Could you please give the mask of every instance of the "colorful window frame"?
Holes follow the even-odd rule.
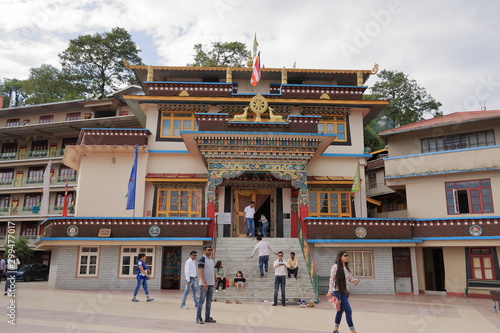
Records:
[[[40,116],[39,121],[40,124],[47,123],[52,123],[54,120],[54,116],[52,115],[43,115],[45,116]]]
[[[200,189],[163,188],[157,188],[157,196],[156,217],[202,217],[202,190]]]
[[[195,117],[194,113],[190,112],[183,112],[163,111],[161,115],[160,126],[160,138],[181,138],[180,131],[194,131],[198,130],[198,126]]]
[[[343,115],[341,116],[322,116],[322,117],[318,124],[318,133],[331,134],[336,134],[337,136],[334,142],[347,142],[348,138],[347,137],[347,116]]]
[[[483,280],[496,280],[494,261],[493,253],[491,248],[471,248],[469,253],[470,257],[471,273],[472,279]]]
[[[450,135],[438,137],[421,139],[421,149],[422,153],[428,153],[433,152],[454,150],[490,146],[495,145],[495,136],[493,130],[486,130],[474,132]]]
[[[310,217],[351,217],[351,200],[350,191],[309,191],[309,201]]]
[[[480,179],[478,180],[471,180],[450,182],[446,182],[445,186],[447,205],[447,211],[448,215],[471,214],[489,214],[494,213],[493,200],[492,196],[491,183],[489,179]]]

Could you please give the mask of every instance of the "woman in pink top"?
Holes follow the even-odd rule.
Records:
[[[338,329],[342,318],[342,313],[345,312],[348,326],[352,333],[356,333],[356,331],[352,319],[352,310],[348,300],[349,296],[349,281],[355,285],[359,284],[359,279],[353,277],[348,266],[349,257],[346,251],[342,250],[337,253],[337,257],[335,263],[332,267],[329,285],[329,290],[326,297],[331,299],[332,295],[341,300],[341,310],[336,312],[335,321],[335,325],[333,333],[338,333]],[[338,269],[339,267],[343,267],[343,269]]]

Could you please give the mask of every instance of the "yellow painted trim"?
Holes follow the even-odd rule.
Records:
[[[350,181],[332,181],[324,180],[326,181],[319,180],[317,181],[307,181],[307,184],[346,184],[350,185],[352,184],[352,180]]]
[[[329,247],[352,248],[357,248],[361,249],[369,247],[371,248],[374,247],[405,247],[418,246],[416,245],[420,243],[411,243],[413,242],[405,243],[369,243],[361,243],[349,242],[347,239],[346,242],[326,243],[314,243],[314,247],[320,247],[325,248]]]
[[[377,200],[367,197],[366,200],[367,201],[378,206],[382,206],[381,205],[382,202],[378,200]]]
[[[146,178],[146,181],[153,181],[172,182],[207,182],[208,180],[208,178],[164,178]]]
[[[130,245],[137,246],[137,244],[141,244],[146,246],[154,246],[158,245],[163,246],[168,246],[203,245],[205,241],[193,241],[195,240],[187,241],[152,241],[136,240],[133,239],[125,241],[122,240],[118,241],[84,241],[80,240],[76,241],[67,240],[55,241],[43,241],[37,245],[36,249],[49,249],[55,246],[95,246],[114,245],[125,246]]]
[[[249,103],[252,98],[234,97],[190,97],[168,96],[131,95],[124,95],[123,98],[127,100],[135,100],[141,102],[157,102],[159,103],[167,101],[176,102],[183,102],[187,101],[192,102],[217,103],[232,102]],[[378,105],[381,106],[386,106],[390,102],[381,100],[336,100],[292,99],[267,99],[269,104],[279,104],[288,103],[293,105],[302,104],[334,105],[349,105],[355,107],[366,107]]]

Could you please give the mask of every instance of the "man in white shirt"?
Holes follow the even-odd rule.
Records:
[[[258,242],[255,246],[251,257],[253,258],[256,252],[258,251],[259,253],[259,265],[260,277],[263,278],[264,274],[264,267],[266,272],[268,271],[269,251],[271,251],[275,254],[277,253],[276,252],[266,241],[262,240],[262,236],[259,236],[256,238]]]
[[[286,307],[285,289],[286,283],[287,265],[283,258],[283,252],[279,250],[278,255],[278,259],[274,263],[275,273],[274,296],[274,301],[273,306],[277,306],[278,296],[278,291],[281,286],[281,297],[282,305]]]
[[[195,284],[197,273],[196,261],[195,260],[197,256],[197,251],[190,251],[190,257],[185,263],[185,281],[186,281],[185,285],[185,289],[183,297],[180,308],[183,309],[188,309],[185,304],[186,303],[186,299],[188,295],[191,288],[195,305],[195,307],[198,307],[198,301],[196,293],[196,286]]]
[[[254,221],[255,209],[255,203],[256,202],[252,201],[249,206],[245,207],[244,211],[245,215],[246,225],[246,236],[249,237],[254,237],[255,235],[255,225]]]
[[[3,260],[3,256],[4,255],[0,254],[0,283],[2,278],[5,275],[6,271],[6,263],[4,259]]]

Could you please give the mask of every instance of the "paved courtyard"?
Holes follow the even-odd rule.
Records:
[[[212,304],[212,315],[217,323],[200,325],[195,323],[195,309],[191,300],[188,301],[189,310],[179,310],[182,293],[178,291],[152,291],[151,296],[155,298],[154,302],[146,303],[141,289],[139,296],[140,302],[136,303],[131,302],[131,291],[110,291],[56,290],[47,286],[47,282],[17,282],[17,293],[15,299],[4,295],[0,300],[0,332],[66,333],[75,332],[214,332],[222,333],[255,332],[261,333],[270,332],[332,332],[334,312],[330,304],[324,301],[312,308],[301,308],[295,305],[273,307],[264,302],[246,302],[242,304],[226,304],[222,297]],[[495,313],[491,299],[463,298],[424,295],[418,296],[405,295],[391,296],[352,295],[351,302],[354,312],[353,317],[358,333],[411,333],[415,332],[436,333],[493,333],[500,332],[500,313]],[[340,328],[341,333],[350,333],[344,319]],[[8,324],[8,313],[15,315],[15,326]],[[3,291],[5,281],[2,281],[1,287]],[[11,306],[14,299],[15,309]],[[224,296],[220,292],[216,297]]]

